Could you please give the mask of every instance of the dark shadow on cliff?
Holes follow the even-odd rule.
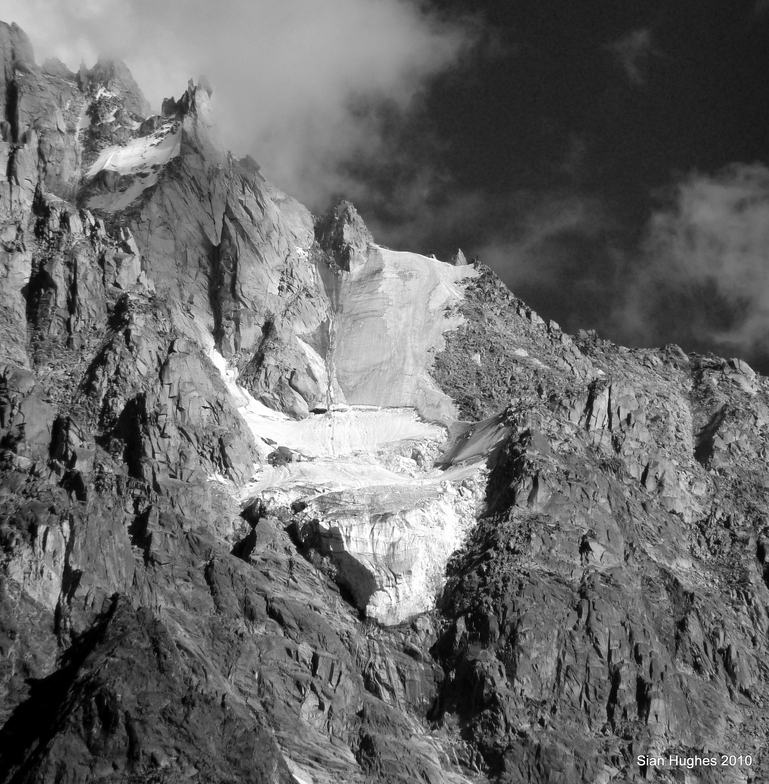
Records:
[[[115,594],[108,609],[98,617],[92,627],[77,638],[63,656],[60,669],[45,678],[28,680],[31,696],[17,707],[0,731],[0,781],[9,784],[23,779],[37,761],[35,751],[44,749],[60,729],[69,691],[76,679],[81,667],[88,656],[102,640],[104,633],[118,606],[119,597]]]

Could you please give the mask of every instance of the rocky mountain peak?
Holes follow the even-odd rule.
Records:
[[[200,89],[204,90],[209,98],[213,95],[213,87],[209,79],[205,74],[201,74],[198,78],[197,84]]]
[[[18,95],[16,88],[15,75],[18,70],[25,72],[35,68],[34,52],[28,37],[15,23],[11,24],[0,22],[0,56],[2,64],[2,70],[0,74],[0,137],[5,141],[14,141],[16,136]]]
[[[322,249],[326,251],[341,269],[349,271],[357,264],[362,263],[369,245],[374,243],[373,237],[355,208],[349,201],[341,200],[338,204],[316,222],[316,237]]]
[[[490,269],[457,253],[451,263],[378,245],[351,204],[342,202],[320,220],[265,178],[251,157],[236,159],[221,147],[204,79],[150,118],[124,67],[106,60],[76,76],[54,64],[38,69],[22,31],[5,24],[0,31],[4,67],[4,121],[0,152],[0,783],[315,784],[634,784],[646,781],[767,781],[769,726],[769,381],[740,360],[688,354],[678,347],[628,350],[585,330],[571,337],[518,299]],[[660,771],[647,759],[723,759],[730,764]]]
[[[77,75],[68,68],[62,61],[57,58],[47,58],[44,62],[41,68],[42,72],[48,76],[62,79],[66,81],[77,81]]]
[[[31,42],[25,32],[15,23],[0,22],[0,44],[2,51],[3,73],[6,80],[11,79],[13,69],[16,64],[26,67],[35,66],[34,51]]]
[[[81,66],[78,76],[81,89],[85,92],[90,91],[96,92],[99,88],[118,96],[125,110],[145,118],[150,112],[150,105],[125,63],[119,60],[100,56],[93,68],[87,69]]]
[[[202,83],[196,84],[193,79],[189,79],[186,90],[182,94],[178,101],[172,96],[163,100],[162,105],[162,115],[167,117],[177,115],[181,117],[188,114],[193,114],[197,113],[200,105],[205,105],[205,97],[210,98],[212,92],[205,77],[201,75],[200,79],[205,80],[205,85]],[[204,91],[198,96],[198,90]]]

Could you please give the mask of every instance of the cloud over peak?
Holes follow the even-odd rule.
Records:
[[[410,0],[232,0],[225,3],[191,0],[12,0],[4,4],[5,21],[16,21],[30,36],[39,60],[54,55],[74,69],[83,59],[90,64],[101,54],[125,60],[153,106],[158,108],[163,97],[183,91],[189,77],[206,72],[215,89],[214,102],[225,141],[236,153],[252,153],[278,185],[314,206],[326,198],[343,162],[351,155],[377,154],[379,130],[374,114],[355,112],[356,102],[364,95],[368,103],[387,102],[404,109],[430,78],[452,64],[472,37],[467,27],[447,23]]]

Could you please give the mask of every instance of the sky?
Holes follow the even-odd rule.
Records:
[[[102,54],[125,60],[155,108],[165,96],[180,95],[190,77],[207,74],[224,139],[236,154],[252,154],[270,179],[319,214],[340,197],[352,200],[381,244],[449,258],[457,247],[491,265],[520,298],[567,330],[596,329],[601,337],[636,347],[677,343],[685,349],[742,357],[769,373],[769,43],[768,0],[524,0],[460,2],[456,0],[109,0],[0,0],[0,19],[17,22],[31,38],[39,61],[55,55],[73,68]]]

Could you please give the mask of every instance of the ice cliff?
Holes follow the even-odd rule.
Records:
[[[26,35],[14,25],[0,24],[0,721],[0,783],[117,782],[481,783],[554,784],[656,781],[761,781],[767,776],[769,585],[769,382],[740,361],[684,353],[679,347],[629,351],[584,332],[573,338],[526,307],[486,268],[457,253],[451,263],[379,246],[350,203],[317,218],[265,179],[254,159],[228,154],[219,140],[206,81],[193,82],[154,115],[124,64],[106,60],[74,73],[54,60],[38,66]],[[638,767],[638,755],[743,753],[751,765],[685,772]]]

